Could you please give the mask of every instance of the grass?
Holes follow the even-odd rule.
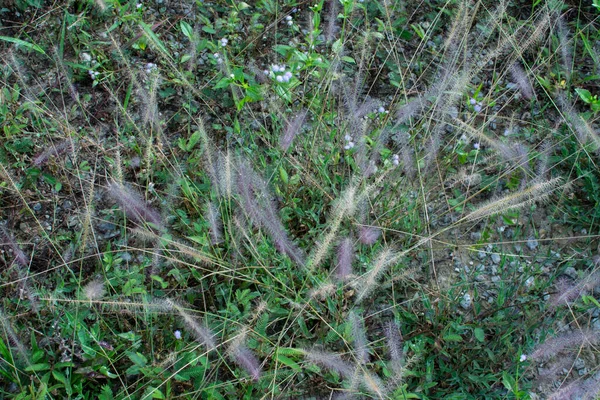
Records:
[[[597,50],[599,10],[594,5],[544,1],[427,1],[416,5],[399,1],[321,1],[195,2],[102,0],[41,3],[22,0],[1,7],[0,138],[0,398],[163,399],[311,398],[472,399],[594,398],[600,393],[597,339],[600,327],[598,225],[600,207]]]

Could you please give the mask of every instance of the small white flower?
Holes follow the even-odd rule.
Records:
[[[276,77],[276,80],[279,82],[283,82],[284,80],[283,76],[279,75]]]
[[[470,100],[470,104],[473,105],[475,105],[477,102],[475,98],[471,98]]]
[[[386,110],[385,109],[383,106],[380,106],[377,111],[380,113],[385,113]]]
[[[483,107],[479,104],[476,104],[474,107],[474,111],[478,113],[481,112],[482,108]]]
[[[479,150],[480,148],[480,143],[474,143],[473,146],[474,149]]]
[[[265,75],[269,75],[269,72],[271,71],[267,70],[263,70],[263,72]]]
[[[344,139],[347,141],[351,141],[352,139],[353,138],[349,135],[345,135]]]
[[[177,330],[175,330],[174,333],[174,335],[177,340],[181,340],[182,336],[181,331]]]
[[[140,9],[143,5],[140,3],[139,2],[136,6],[137,9]]]
[[[235,77],[235,76],[232,72],[230,75],[231,80],[232,79],[236,78]]]
[[[527,356],[524,354],[523,353],[520,357],[520,360],[518,361],[523,362],[527,360]]]
[[[222,38],[220,41],[221,46],[224,47],[228,44],[228,39],[226,38]]]
[[[353,144],[355,143],[351,141],[349,142],[348,143],[349,148],[353,148],[355,144]]]
[[[86,52],[82,53],[81,54],[80,56],[82,60],[86,62],[90,62],[92,59],[91,55],[88,53],[84,53]]]
[[[466,142],[467,140],[467,138],[465,134],[464,134],[458,139],[461,141]]]
[[[287,20],[287,25],[290,26],[294,25],[293,24],[293,21],[289,20],[288,22]]]
[[[285,17],[286,21],[291,21],[292,20],[292,16],[289,15]]]

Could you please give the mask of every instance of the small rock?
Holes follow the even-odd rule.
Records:
[[[526,243],[527,247],[531,250],[535,250],[538,246],[539,245],[538,241],[534,238],[529,238]]]
[[[579,277],[578,276],[577,272],[574,267],[567,267],[563,273],[563,274],[574,280],[575,280]]]
[[[471,240],[478,241],[480,240],[482,236],[481,232],[471,232],[470,236]]]
[[[477,255],[477,256],[479,260],[483,260],[485,259],[487,255],[484,252],[480,251],[479,251]]]
[[[593,320],[592,323],[592,329],[596,331],[600,331],[600,319],[596,318],[598,319]]]
[[[501,278],[499,276],[495,275],[496,276],[492,276],[491,281],[493,282],[497,282],[501,280]]]
[[[116,230],[116,226],[112,223],[108,222],[102,222],[97,225],[97,228],[100,232],[105,233],[110,232]]]
[[[501,258],[499,254],[495,253],[494,252],[491,256],[492,262],[496,264],[499,264],[501,260]]]
[[[522,246],[518,244],[515,244],[514,248],[516,252],[521,252],[522,250]]]
[[[471,307],[472,303],[472,301],[471,297],[469,293],[465,293],[462,298],[460,302],[460,306],[464,309],[467,310]]]
[[[32,208],[36,212],[40,212],[42,208],[42,205],[39,203],[35,203]]]
[[[535,280],[533,276],[531,277],[530,277],[525,281],[525,285],[527,288],[531,287],[534,283]]]

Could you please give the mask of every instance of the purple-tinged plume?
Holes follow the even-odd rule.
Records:
[[[205,219],[208,222],[210,229],[211,244],[215,245],[223,242],[222,233],[222,224],[219,211],[214,203],[210,202],[207,208]]]
[[[159,212],[149,206],[146,201],[144,201],[140,195],[129,188],[117,182],[110,182],[107,188],[107,192],[111,198],[119,204],[128,217],[141,224],[148,222],[153,224],[158,230],[164,230],[164,225]]]
[[[403,340],[401,332],[399,327],[393,322],[389,322],[385,327],[385,335],[387,340],[387,344],[389,351],[390,357],[393,364],[397,364],[401,365],[404,359],[403,348],[402,344]]]
[[[256,356],[247,348],[243,345],[239,344],[235,348],[231,350],[231,355],[235,362],[242,368],[251,376],[254,381],[258,381],[260,377],[261,373],[261,367],[259,362]]]
[[[339,280],[344,280],[352,274],[352,263],[354,256],[354,252],[352,239],[348,238],[344,238],[340,243],[338,247],[337,254],[337,263],[335,272],[336,276]]]
[[[316,349],[314,350],[305,350],[305,358],[312,363],[323,367],[331,371],[336,372],[345,378],[351,378],[353,374],[354,369],[352,365],[345,361],[337,354]]]
[[[46,163],[52,156],[58,156],[68,151],[74,152],[74,147],[73,143],[71,139],[67,139],[60,142],[56,144],[53,144],[47,149],[35,157],[33,161],[33,166],[39,167]]]
[[[29,264],[29,257],[25,254],[9,231],[4,225],[5,224],[0,224],[0,244],[9,247],[13,253],[15,262],[22,267],[27,267]]]
[[[381,233],[381,230],[375,227],[367,226],[361,226],[359,229],[359,241],[364,244],[368,245],[372,245],[377,241]]]
[[[369,360],[369,356],[367,344],[367,338],[364,326],[362,319],[358,313],[352,310],[349,314],[349,320],[351,328],[352,336],[354,343],[353,345],[356,353],[356,357],[358,362],[362,365],[366,365]]]
[[[551,339],[546,340],[543,344],[538,345],[534,351],[528,356],[529,359],[536,360],[543,360],[556,355],[566,348],[590,344],[595,344],[600,342],[600,335],[594,332],[586,330],[577,330],[577,331],[566,333]]]
[[[285,130],[279,140],[279,145],[282,150],[287,151],[291,145],[295,136],[299,134],[306,120],[308,114],[308,110],[302,110],[290,121],[286,124]]]
[[[265,229],[273,241],[275,246],[278,251],[287,255],[297,264],[304,265],[304,255],[300,249],[296,246],[288,236],[286,231],[278,215],[276,205],[272,199],[266,183],[252,168],[250,164],[244,160],[240,160],[237,166],[236,188],[240,196],[240,204],[246,214],[253,222],[257,226]]]
[[[525,70],[521,66],[521,65],[516,62],[510,66],[509,70],[512,78],[518,87],[523,97],[529,100],[533,98],[535,94],[534,90],[529,79]]]

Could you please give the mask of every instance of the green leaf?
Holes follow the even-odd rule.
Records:
[[[280,177],[284,184],[287,185],[289,181],[288,175],[283,166],[280,166],[279,169]]]
[[[193,38],[193,30],[191,26],[186,22],[182,20],[180,23],[180,27],[182,31],[182,32],[188,39],[192,40]]]
[[[147,37],[156,45],[163,54],[169,58],[169,53],[166,48],[162,42],[154,32],[153,32],[151,27],[143,22],[140,22],[140,25],[142,28]]]
[[[47,363],[38,363],[30,365],[27,367],[25,369],[26,372],[34,372],[45,371],[50,369],[50,365]]]
[[[451,342],[461,342],[463,339],[460,335],[451,333],[449,334],[448,334],[443,337],[444,341]]]
[[[483,329],[481,328],[475,328],[474,331],[474,335],[475,337],[478,341],[483,343],[485,339],[485,335]]]
[[[4,36],[0,36],[0,40],[2,40],[13,43],[19,46],[22,46],[40,53],[46,55],[46,53],[43,49],[43,48],[38,45],[30,43],[26,41],[16,38]]]
[[[516,382],[514,378],[505,371],[504,371],[502,375],[503,375],[502,380],[504,385],[509,391],[513,392],[516,388]]]
[[[594,99],[592,95],[588,90],[579,88],[576,88],[575,90],[576,92],[583,101],[589,104],[592,102],[593,102]]]
[[[296,372],[301,372],[302,370],[298,363],[286,356],[281,354],[278,352],[276,359],[281,363],[291,368]]]

